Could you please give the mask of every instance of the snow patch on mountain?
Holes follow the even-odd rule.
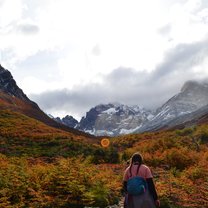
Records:
[[[138,130],[138,128],[139,130],[142,125],[139,126],[133,129],[121,129],[120,132],[121,136],[123,134],[130,134]]]
[[[115,109],[117,108],[109,108],[109,109],[102,112],[100,113],[105,114],[110,114],[110,115],[118,112],[119,111]]]

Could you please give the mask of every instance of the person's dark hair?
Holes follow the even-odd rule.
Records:
[[[140,153],[136,152],[138,153],[134,153],[131,158],[130,169],[130,173],[131,177],[132,175],[131,169],[133,164],[138,164],[138,168],[139,170],[139,166],[143,163],[143,159]],[[137,171],[138,173],[138,170]]]
[[[131,164],[137,163],[142,164],[143,160],[143,159],[140,153],[136,152],[138,153],[134,153],[131,158]]]

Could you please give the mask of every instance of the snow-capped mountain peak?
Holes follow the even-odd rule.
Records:
[[[83,117],[77,127],[80,130],[97,135],[102,135],[115,136],[121,134],[134,132],[138,127],[143,125],[152,115],[151,112],[139,107],[140,106],[129,106],[121,104],[115,103],[117,104],[110,103],[108,104],[104,104],[98,105],[91,109],[87,112],[85,117]]]

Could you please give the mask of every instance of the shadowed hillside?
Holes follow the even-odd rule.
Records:
[[[79,154],[88,154],[84,151],[93,151],[97,147],[92,143],[96,144],[97,140],[80,135],[79,136],[72,133],[48,126],[40,121],[33,119],[27,116],[21,114],[17,112],[16,113],[10,110],[0,110],[0,133],[1,145],[0,152],[9,155],[20,155],[43,156],[56,156],[60,155],[65,156],[71,156]]]
[[[95,138],[95,137],[90,135],[68,127],[61,124],[55,121],[46,115],[38,106],[38,105],[32,102],[28,102],[11,95],[0,90],[0,110],[9,109],[14,112],[18,112],[29,117],[33,118],[46,124],[52,127],[64,130],[65,131],[73,133],[77,135],[82,135],[86,137],[88,137]]]

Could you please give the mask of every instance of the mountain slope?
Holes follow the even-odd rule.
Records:
[[[179,125],[179,124],[184,122],[189,119],[191,120],[192,118],[192,113],[196,111],[196,117],[199,112],[197,113],[198,110],[202,108],[208,104],[208,84],[206,83],[199,83],[195,81],[189,81],[184,84],[184,85],[181,90],[181,92],[177,94],[170,99],[161,107],[156,110],[156,113],[153,118],[138,130],[137,132],[152,131],[175,126]],[[200,111],[200,115],[207,112],[206,111],[206,107],[205,109]],[[188,115],[190,116],[185,116]]]
[[[58,128],[69,132],[72,132],[77,135],[83,135],[87,137],[92,137],[92,136],[83,132],[81,132],[73,128],[68,127],[55,121],[45,114],[39,107],[35,102],[31,101],[17,85],[11,74],[8,70],[4,69],[0,64],[0,110],[3,109],[9,109],[13,111],[18,112],[30,117],[38,120],[52,127]]]
[[[35,102],[31,101],[17,85],[10,72],[2,67],[0,67],[0,152],[6,155],[15,156],[27,155],[36,157],[51,156],[57,157],[58,156],[78,156],[81,152],[85,155],[91,154],[98,148],[99,140],[90,135],[68,127],[58,123],[46,115],[38,106]]]
[[[36,157],[43,156],[70,156],[79,155],[80,151],[85,154],[89,154],[96,149],[96,143],[98,144],[99,140],[95,140],[94,138],[86,137],[82,135],[78,135],[55,128],[49,126],[37,120],[14,111],[10,109],[2,110],[1,108],[0,113],[0,153],[8,155],[28,155]]]
[[[184,115],[176,118],[168,122],[167,123],[163,128],[164,129],[179,129],[195,125],[206,124],[208,123],[208,105],[207,105],[195,111]]]

